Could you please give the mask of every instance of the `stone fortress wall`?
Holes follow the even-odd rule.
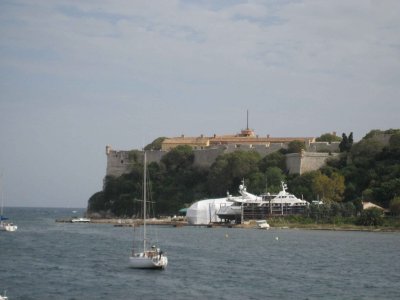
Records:
[[[132,159],[132,151],[128,151],[122,150],[121,151],[113,150],[110,145],[107,145],[106,148],[107,163],[106,172],[106,176],[111,176],[118,177],[124,174],[129,173],[133,165],[138,162],[143,162],[144,158],[144,152],[139,150],[135,151],[136,159]],[[162,157],[168,152],[164,151],[147,151],[147,159],[148,163],[155,162],[160,162]]]
[[[308,145],[307,151],[300,154],[286,154],[286,166],[290,174],[301,174],[308,171],[316,170],[325,164],[326,160],[336,155],[335,152],[339,152],[339,143],[313,142]],[[287,144],[283,143],[269,144],[266,145],[229,144],[202,149],[193,149],[195,158],[194,163],[201,166],[210,167],[219,155],[236,151],[256,151],[263,157],[276,151],[282,148],[287,148]],[[121,151],[113,150],[110,145],[106,146],[107,163],[106,176],[113,176],[117,177],[122,175],[128,173],[135,163],[143,161],[143,152],[139,150],[135,151],[136,161],[130,157],[132,151]],[[160,162],[161,159],[168,151],[156,150],[153,151],[147,151],[147,158],[148,162]]]
[[[339,142],[313,142],[306,144],[306,150],[301,153],[286,154],[286,168],[290,174],[302,174],[306,172],[316,170],[323,166],[327,160],[331,159],[338,155],[339,151]],[[257,151],[262,157],[279,150],[283,148],[287,148],[287,143],[246,144],[230,143],[232,144],[215,145],[202,149],[193,149],[195,157],[194,164],[206,167],[210,167],[219,155],[236,151]],[[106,146],[107,163],[106,176],[113,176],[117,177],[130,172],[133,165],[138,162],[143,162],[143,152],[139,150],[131,151],[117,151],[112,149],[111,146]],[[148,162],[160,162],[161,158],[169,151],[157,150],[153,151],[147,151],[147,156]],[[392,134],[378,133],[369,138],[385,146],[389,144],[389,141]]]
[[[304,152],[300,153],[294,153],[286,155],[286,167],[290,175],[291,174],[302,174],[306,172],[317,170],[326,164],[326,160],[333,158],[339,154],[337,153],[333,153],[311,152]]]

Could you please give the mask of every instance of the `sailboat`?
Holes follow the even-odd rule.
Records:
[[[7,231],[12,232],[16,231],[18,227],[12,223],[6,222],[2,222],[9,219],[3,215],[3,213],[4,199],[2,190],[0,185],[1,208],[0,206],[0,231]],[[0,183],[1,185],[1,181]]]
[[[0,296],[0,300],[8,300],[8,296],[7,298],[6,293],[5,291],[3,297],[1,294]]]
[[[147,164],[146,151],[144,151],[144,164],[143,187],[143,248],[141,252],[136,252],[134,247],[132,248],[132,252],[129,258],[129,265],[131,268],[146,269],[165,269],[168,263],[168,259],[166,255],[155,245],[149,247],[148,243],[146,227],[147,209]]]

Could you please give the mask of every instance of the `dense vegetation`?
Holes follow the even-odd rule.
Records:
[[[326,134],[322,134],[320,137],[316,138],[316,141],[319,142],[330,142],[328,143],[335,142],[341,142],[342,138],[339,137],[334,134],[328,133],[324,133]]]
[[[281,150],[262,158],[257,152],[245,152],[239,151],[219,156],[210,168],[204,168],[194,165],[194,154],[189,146],[180,146],[170,151],[162,158],[160,163],[151,163],[148,167],[151,180],[151,192],[153,200],[157,203],[157,214],[176,214],[180,208],[189,206],[194,201],[211,197],[224,197],[228,191],[235,195],[241,180],[245,179],[248,190],[255,194],[261,194],[267,191],[273,193],[280,191],[280,181],[286,181],[291,193],[309,200],[321,199],[326,204],[317,207],[311,206],[307,212],[307,218],[314,220],[322,219],[331,221],[340,218],[351,217],[361,213],[361,199],[371,201],[386,208],[392,208],[394,214],[400,214],[400,130],[391,130],[386,132],[374,131],[370,133],[359,142],[353,144],[352,133],[348,137],[343,133],[341,153],[328,161],[327,165],[319,170],[299,175],[287,175],[285,167],[285,154],[289,152],[300,152],[305,146],[300,143],[292,143],[288,150]],[[89,199],[88,212],[96,212],[110,215],[131,217],[137,213],[138,207],[134,200],[142,198],[142,173],[143,167],[138,161],[129,173],[117,178],[106,176],[103,191],[96,193]],[[386,143],[375,138],[378,133],[391,133],[390,140]],[[366,217],[366,224],[376,216],[372,214]],[[132,159],[136,158],[136,152],[132,151]]]

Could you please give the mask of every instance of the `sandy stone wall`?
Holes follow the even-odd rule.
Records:
[[[235,151],[257,151],[262,157],[279,150],[279,149],[288,147],[284,144],[273,144],[269,145],[227,145],[201,150],[194,150],[195,159],[194,164],[207,167],[211,166],[218,156],[224,153],[231,153]],[[303,154],[288,154],[286,157],[286,165],[290,174],[301,174],[308,171],[315,170],[324,165],[327,159],[336,155],[335,153],[303,152]],[[143,152],[139,151],[135,151],[136,162],[132,161],[130,151],[114,151],[108,145],[106,149],[107,159],[107,166],[106,175],[115,176],[117,177],[129,172],[132,167],[135,163],[143,161]],[[161,159],[168,151],[147,151],[147,156],[148,162],[160,162]],[[320,143],[316,147],[319,149],[326,147],[334,149],[337,145],[334,145],[326,143]]]
[[[286,155],[286,166],[290,174],[302,174],[306,172],[317,170],[321,167],[325,165],[327,160],[333,158],[339,154],[335,153],[327,153],[305,152],[300,153],[302,154],[295,153]]]

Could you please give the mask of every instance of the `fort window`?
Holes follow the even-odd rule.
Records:
[[[124,162],[124,160],[121,160],[121,164],[125,163]]]

